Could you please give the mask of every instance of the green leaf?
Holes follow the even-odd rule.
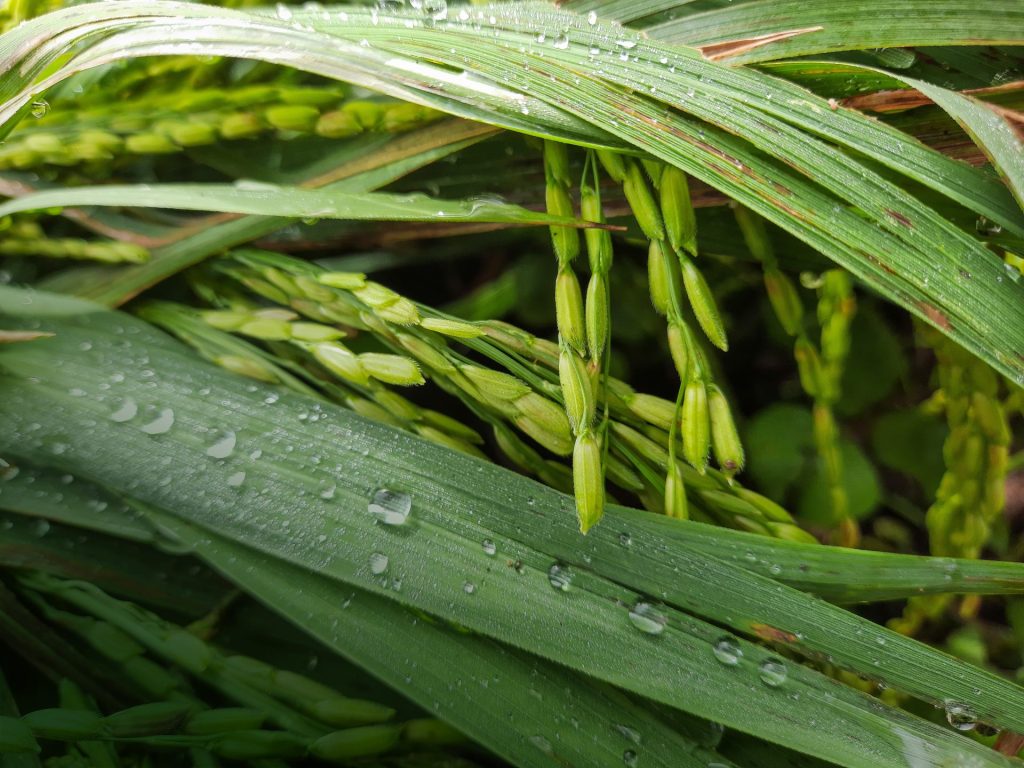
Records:
[[[849,513],[854,519],[861,519],[869,515],[881,501],[881,489],[877,475],[870,461],[856,444],[847,439],[840,439],[839,444],[842,466],[842,483],[848,499]],[[797,504],[797,513],[802,520],[833,525],[836,521],[830,517],[829,491],[828,482],[816,463],[813,472],[807,482],[802,484]]]
[[[584,225],[575,219],[534,212],[515,205],[485,199],[448,201],[417,194],[400,195],[376,192],[350,193],[255,183],[214,184],[112,185],[77,187],[37,192],[0,204],[0,217],[23,211],[69,206],[124,206],[224,212],[266,216],[277,215],[295,218],[401,221],[472,221],[508,223],[526,225]]]
[[[813,422],[811,414],[805,407],[785,404],[771,405],[756,414],[747,425],[745,443],[749,456],[747,470],[757,486],[771,499],[783,499],[789,489],[802,474],[809,458],[814,455]]]
[[[929,498],[934,494],[945,471],[945,463],[943,455],[943,444],[948,432],[946,425],[934,416],[927,415],[916,409],[907,409],[886,413],[876,421],[872,434],[872,449],[880,463],[892,469],[914,477]]]
[[[862,0],[841,4],[825,0],[754,0],[666,21],[647,30],[653,37],[691,45],[705,45],[815,27],[819,29],[755,48],[730,59],[733,63],[748,63],[803,56],[832,51],[930,45],[1024,45],[1024,10],[1016,0],[989,0],[982,6],[957,0]]]
[[[758,681],[758,666],[771,657],[760,647],[736,640],[744,656],[735,667],[717,661],[712,648],[723,632],[670,606],[676,606],[811,653],[821,653],[925,697],[967,703],[985,720],[1013,729],[1024,723],[1021,689],[846,613],[686,546],[684,537],[665,537],[665,520],[618,508],[581,545],[569,499],[528,480],[300,396],[285,394],[273,405],[265,403],[266,387],[237,388],[229,375],[196,362],[189,352],[124,315],[93,313],[71,323],[44,321],[66,353],[60,370],[30,345],[4,351],[0,422],[6,451],[12,442],[32,459],[58,463],[130,493],[201,527],[327,577],[434,614],[664,703],[849,766],[940,766],[945,762],[1008,765],[1007,761],[956,734],[882,705],[799,665],[787,664],[786,680],[779,689]],[[414,511],[405,527],[378,525],[366,506],[381,483],[411,496]],[[654,635],[636,630],[628,614],[640,597],[629,585],[656,590],[670,605],[658,610],[666,621],[640,622],[663,630]],[[205,448],[225,428],[237,432],[238,448],[226,461],[204,457]],[[558,560],[577,571],[568,591],[552,589],[547,571]],[[368,561],[375,551],[389,556],[388,577],[403,580],[398,592],[374,575]],[[326,478],[346,478],[329,504],[312,493],[299,493]],[[123,424],[108,415],[129,396],[139,403],[138,419]],[[141,380],[124,360],[148,357],[149,380]],[[127,375],[115,392],[98,388],[114,368]],[[491,538],[502,556],[493,560],[480,543]],[[82,398],[67,394],[69,379],[88,392]],[[241,486],[226,479],[241,470],[247,473]],[[709,687],[719,692],[714,698],[691,693]],[[520,619],[525,608],[535,618],[526,627]],[[256,446],[264,452],[259,460],[249,457]],[[87,339],[93,349],[74,352]]]

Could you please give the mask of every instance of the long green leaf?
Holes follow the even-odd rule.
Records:
[[[665,543],[641,527],[641,513],[614,512],[585,543],[600,555],[582,562],[568,592],[551,588],[548,571],[571,540],[578,553],[571,503],[561,495],[498,468],[468,459],[306,398],[286,395],[270,406],[260,385],[238,392],[230,375],[198,364],[187,351],[126,316],[92,312],[67,323],[47,319],[42,326],[57,331],[48,351],[36,344],[3,352],[0,363],[6,370],[0,412],[5,442],[35,460],[60,464],[154,504],[208,530],[328,577],[440,616],[659,701],[847,766],[886,766],[963,764],[1002,765],[1004,759],[946,730],[884,706],[799,665],[785,663],[786,681],[777,688],[759,681],[759,667],[772,657],[762,648],[734,638],[743,655],[734,666],[720,662],[712,651],[722,631],[670,607],[656,608],[668,622],[659,634],[646,634],[633,627],[628,613],[641,596],[608,576],[625,562],[634,570],[621,574],[626,583],[643,572],[647,582],[668,593],[665,571],[677,586],[685,578],[691,595],[674,603],[697,603],[705,613],[724,599],[747,594],[748,609],[773,627],[774,613],[796,605],[807,621],[824,621],[853,661],[881,663],[896,676],[903,658],[923,660],[952,679],[926,679],[923,693],[937,699],[975,684],[986,689],[957,699],[993,722],[1013,728],[1024,721],[1024,702],[1018,688],[904,639],[905,647],[865,621],[697,552],[686,552],[687,571],[665,558]],[[411,521],[401,528],[376,524],[366,508],[374,489],[383,484],[412,495]],[[141,380],[133,369],[113,392],[98,388],[113,367],[125,372],[125,358],[147,357],[153,376]],[[237,452],[227,460],[211,460],[203,452],[225,429],[237,433]],[[117,423],[107,418],[127,397],[136,401],[140,416],[131,423]],[[297,489],[343,479],[330,503]],[[858,656],[857,628],[869,642],[887,639],[868,660]],[[389,557],[386,580],[374,574],[369,561],[375,552]],[[73,379],[88,395],[69,396],[65,379]],[[49,365],[58,349],[68,349],[59,372]],[[490,557],[481,542],[493,539],[500,557]],[[619,535],[626,530],[634,537],[628,550]],[[93,345],[88,352],[72,352],[86,340]],[[448,471],[440,478],[434,470],[442,460]],[[699,693],[709,687],[719,692],[714,698]],[[524,626],[523,610],[535,618]]]
[[[843,4],[827,0],[754,0],[666,21],[647,30],[652,37],[690,45],[705,45],[815,27],[820,29],[755,48],[730,60],[736,63],[749,63],[835,51],[910,46],[959,45],[1024,45],[1024,7],[1016,0],[988,0],[983,4],[952,0],[852,0]]]
[[[26,211],[56,207],[90,205],[210,211],[263,216],[278,215],[294,218],[400,221],[470,221],[533,225],[585,226],[575,219],[534,212],[516,205],[487,199],[467,200],[440,200],[421,194],[400,195],[376,192],[350,193],[262,184],[162,184],[158,185],[111,185],[74,187],[37,192],[0,204],[0,216]]]

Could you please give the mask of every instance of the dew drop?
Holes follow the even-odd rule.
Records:
[[[494,542],[489,539],[485,539],[482,543],[483,551],[489,556],[494,556],[496,553],[496,546]]]
[[[234,450],[236,443],[236,436],[234,432],[228,431],[219,439],[206,450],[206,455],[216,459],[225,459],[231,455]]]
[[[135,401],[130,398],[126,398],[118,409],[113,412],[109,418],[113,421],[121,423],[131,420],[138,414],[138,407]]]
[[[408,494],[392,491],[385,488],[381,488],[375,491],[368,506],[369,512],[382,524],[393,526],[399,526],[405,524],[410,514],[412,499]]]
[[[629,610],[629,619],[635,627],[646,634],[659,635],[663,632],[667,622],[667,618],[655,604],[645,601],[639,601]]]
[[[385,554],[378,552],[373,552],[369,558],[369,566],[372,574],[377,575],[384,573],[388,569],[389,559]]]
[[[637,753],[633,750],[626,750],[623,754],[623,764],[629,768],[636,768],[638,765],[638,758]]]
[[[736,666],[740,661],[743,654],[742,650],[736,641],[730,637],[722,637],[713,645],[713,653],[715,657],[719,662],[728,666]]]
[[[469,581],[465,581],[463,585],[463,590],[466,594],[471,595],[475,593],[477,588],[475,584]]]
[[[41,538],[45,536],[50,530],[50,523],[44,519],[39,519],[32,524],[32,532],[36,537]]]
[[[631,546],[632,542],[631,536],[628,532],[620,533],[618,539],[621,546],[626,547]]]
[[[293,16],[292,10],[284,3],[278,3],[276,6],[276,15],[279,20],[286,21],[291,20]]]
[[[968,705],[952,702],[947,702],[945,706],[946,719],[952,727],[959,731],[966,732],[975,729],[977,725],[977,717]]]
[[[153,420],[140,428],[145,434],[156,435],[164,434],[170,431],[174,423],[175,418],[173,410],[169,408],[165,408],[160,411],[158,416]]]
[[[227,484],[231,487],[240,487],[244,482],[246,474],[243,470],[238,472],[234,473],[227,478]]]
[[[623,39],[621,40],[616,40],[615,44],[620,47],[626,50],[631,50],[637,45],[636,41]]]
[[[554,48],[564,50],[568,48],[570,42],[568,36],[565,34],[560,34],[554,39],[553,44]]]
[[[784,664],[780,661],[776,659],[767,659],[759,665],[759,676],[762,682],[766,685],[773,688],[781,686],[786,680],[788,672]]]
[[[563,592],[569,590],[573,577],[573,573],[569,567],[555,562],[548,570],[548,579],[551,586],[555,589]]]
[[[48,114],[50,107],[49,103],[45,100],[38,100],[31,103],[31,115],[35,118],[41,118]]]
[[[598,17],[596,11],[591,10],[587,16],[587,23],[590,25],[595,25],[597,21]]]

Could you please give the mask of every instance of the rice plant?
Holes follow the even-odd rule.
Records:
[[[381,768],[600,766],[695,768],[1010,768],[1024,750],[1024,453],[1024,7],[1016,0],[852,0],[470,2],[395,0],[338,5],[307,3],[14,0],[0,11],[0,766],[19,768],[348,765]]]

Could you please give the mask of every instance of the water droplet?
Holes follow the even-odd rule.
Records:
[[[589,25],[595,25],[597,21],[598,17],[596,11],[591,10],[587,16],[587,21]]]
[[[113,412],[109,418],[113,421],[121,423],[131,420],[138,414],[138,407],[135,401],[130,398],[126,398],[118,409]]]
[[[236,436],[234,432],[228,431],[219,439],[206,450],[206,455],[216,459],[225,459],[231,455],[234,450],[236,443]]]
[[[239,471],[229,476],[226,483],[231,487],[240,487],[244,481],[247,474],[243,471]]]
[[[615,44],[620,47],[624,49],[629,50],[633,49],[637,44],[635,40],[629,40],[624,39],[620,40],[616,40]]]
[[[31,115],[35,118],[41,118],[48,114],[50,107],[49,103],[45,100],[38,100],[31,103]]]
[[[623,754],[623,764],[629,768],[636,768],[638,765],[638,757],[636,752],[632,750],[626,750]]]
[[[530,742],[536,747],[546,754],[551,754],[553,751],[550,741],[541,735],[530,736]]]
[[[320,491],[319,495],[321,499],[326,500],[330,500],[334,497],[336,490],[336,486],[334,483],[330,483],[323,486]]]
[[[743,655],[742,649],[734,639],[730,637],[722,637],[713,645],[713,652],[716,659],[723,664],[730,666],[734,666],[738,664]]]
[[[45,536],[50,530],[50,522],[44,519],[37,519],[32,526],[32,532],[36,537],[41,538]]]
[[[645,601],[638,601],[629,612],[629,619],[635,627],[646,634],[657,635],[662,633],[667,623],[667,618],[655,604]]]
[[[276,6],[276,14],[277,18],[283,21],[287,21],[293,18],[292,10],[284,3],[278,3]]]
[[[768,569],[769,573],[774,576],[779,576],[782,572],[782,566],[778,564],[771,564]]]
[[[642,741],[640,733],[634,729],[628,726],[620,724],[614,724],[613,726],[614,730],[634,744],[639,745]]]
[[[555,38],[553,42],[553,46],[557,49],[563,50],[569,48],[570,40],[566,34],[560,34]]]
[[[619,535],[618,539],[621,546],[626,547],[631,546],[632,542],[631,536],[628,532],[624,532]]]
[[[141,427],[142,431],[147,434],[154,435],[164,434],[170,431],[174,423],[175,416],[173,410],[169,408],[166,408],[161,410],[155,419]]]
[[[555,562],[548,570],[548,578],[549,582],[554,589],[561,591],[567,591],[570,587],[573,577],[573,573],[569,567]]]
[[[373,552],[369,558],[369,565],[371,573],[375,575],[381,574],[388,569],[389,559],[385,554],[377,552]]]
[[[785,682],[788,672],[786,667],[780,660],[774,659],[767,659],[759,665],[759,676],[762,682],[767,686],[775,688],[780,686]]]
[[[469,581],[465,581],[463,585],[463,591],[467,594],[471,595],[475,593],[476,589],[476,585]]]
[[[977,725],[977,717],[968,705],[954,702],[947,702],[945,706],[946,718],[950,725],[957,730],[965,732],[973,730]]]
[[[489,539],[485,539],[482,543],[483,551],[489,556],[494,556],[496,553],[496,546],[494,542]]]
[[[405,524],[410,513],[412,500],[408,494],[393,491],[383,488],[375,491],[368,507],[369,512],[381,523],[386,525],[397,526]]]

